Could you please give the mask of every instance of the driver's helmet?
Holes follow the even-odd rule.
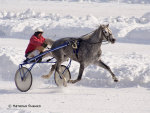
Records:
[[[39,33],[43,33],[44,32],[42,28],[38,28],[34,30],[36,31],[35,32]]]

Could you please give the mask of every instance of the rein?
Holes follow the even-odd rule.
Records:
[[[92,44],[97,44],[105,42],[108,42],[104,44],[109,44],[108,39],[109,36],[105,36],[106,35],[102,32],[104,36],[106,40],[104,40],[96,42],[89,42],[85,40],[83,40],[87,43]],[[95,31],[93,31],[89,33],[84,35],[83,36],[85,36],[93,32]],[[82,36],[81,36],[81,37],[82,37]]]
[[[94,42],[91,42],[91,43],[87,41],[83,40],[87,43],[92,44],[97,44],[101,43],[105,44],[109,44],[109,42],[107,41],[103,41],[105,40],[101,41],[92,43]],[[105,42],[107,43],[102,43]]]

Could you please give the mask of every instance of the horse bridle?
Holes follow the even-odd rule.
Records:
[[[107,32],[104,30],[102,30],[104,38],[107,40],[105,41],[103,39],[103,42],[105,42],[108,41],[109,43],[109,39],[112,34],[111,30],[107,27],[107,28],[109,35],[107,37],[106,34]]]

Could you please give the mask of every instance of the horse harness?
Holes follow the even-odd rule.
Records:
[[[80,44],[83,40],[80,38],[76,39],[73,39],[73,40],[69,42],[69,46],[70,44],[73,50],[74,55],[75,53],[77,60],[78,58],[78,53],[80,46]]]

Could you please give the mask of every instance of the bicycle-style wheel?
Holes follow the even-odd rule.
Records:
[[[71,75],[69,69],[65,67],[67,66],[62,65],[61,65],[60,69],[61,67],[60,72],[62,75],[63,76],[66,78],[66,82],[69,82],[67,81],[71,79]],[[60,86],[64,86],[64,80],[59,74],[56,70],[54,74],[54,79],[57,86],[62,87]]]
[[[29,90],[32,84],[32,75],[30,71],[26,68],[24,67],[19,68],[16,72],[15,77],[15,82],[17,89],[21,91],[21,92],[25,92]]]

